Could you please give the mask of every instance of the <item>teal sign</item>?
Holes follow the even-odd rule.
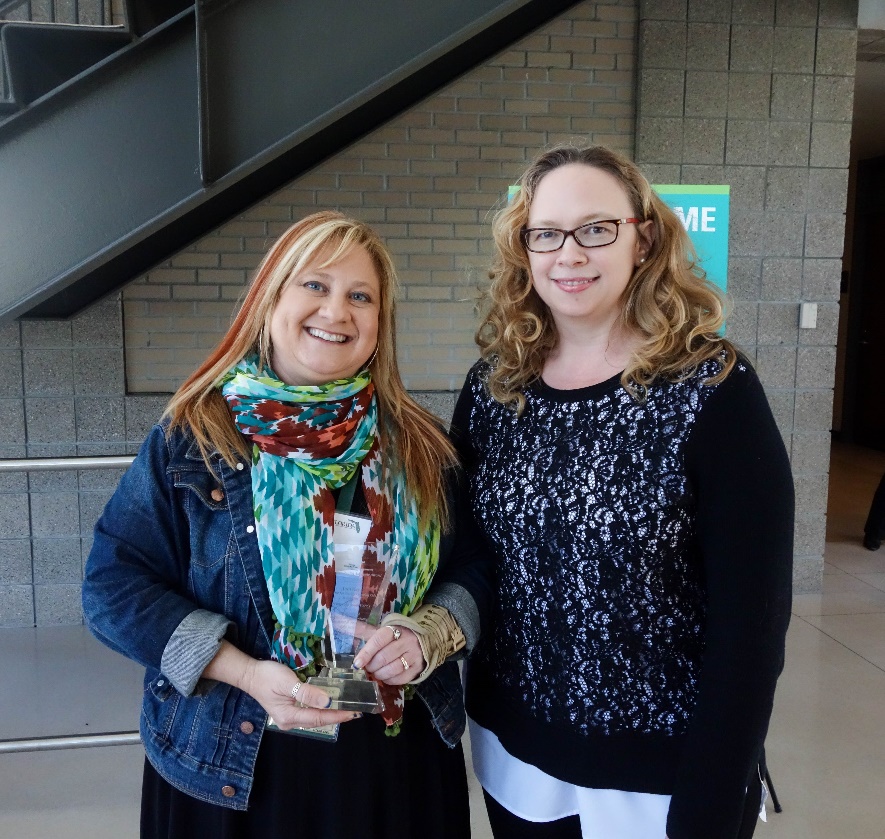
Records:
[[[654,185],[654,189],[681,220],[687,231],[709,280],[716,284],[723,292],[727,290],[729,210],[730,186],[724,185]]]

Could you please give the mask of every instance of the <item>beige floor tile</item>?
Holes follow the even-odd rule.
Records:
[[[779,685],[767,746],[771,774],[785,812],[781,814],[769,813],[769,824],[759,824],[755,839],[871,839],[882,836],[885,817],[885,701],[885,673],[802,619],[794,619],[789,631],[786,669]],[[885,627],[878,627],[879,637],[885,638]]]
[[[868,584],[877,588],[880,590],[885,591],[885,572],[877,572],[879,573],[863,574],[858,574],[857,578]]]
[[[810,615],[803,618],[807,622],[875,666],[885,672],[885,614],[880,613],[821,615]],[[885,690],[877,699],[885,709]],[[885,726],[879,735],[885,743]]]
[[[851,574],[844,573],[840,575],[826,574],[823,581],[823,592],[819,594],[801,594],[793,596],[792,612],[798,616],[852,614],[875,612],[885,612],[885,591]]]

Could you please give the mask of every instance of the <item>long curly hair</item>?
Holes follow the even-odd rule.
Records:
[[[615,177],[629,198],[635,216],[653,222],[650,233],[652,243],[645,262],[636,269],[624,292],[620,324],[641,340],[621,376],[621,383],[638,402],[643,400],[650,385],[658,378],[674,381],[689,377],[702,362],[715,357],[721,361],[720,371],[706,382],[713,385],[726,377],[736,361],[736,349],[719,334],[724,322],[723,299],[698,264],[695,251],[681,221],[655,192],[637,166],[622,155],[602,146],[581,148],[562,144],[542,153],[522,175],[511,201],[497,212],[492,226],[496,252],[490,274],[491,283],[485,295],[484,315],[476,336],[483,358],[491,364],[488,385],[492,398],[521,412],[525,405],[524,388],[540,377],[546,358],[558,343],[558,333],[551,313],[533,287],[527,254],[521,236],[538,183],[555,168],[571,164],[593,166]]]
[[[292,225],[272,246],[263,259],[234,320],[217,346],[171,398],[165,413],[171,419],[170,428],[185,427],[194,435],[208,466],[211,452],[216,449],[231,466],[238,457],[248,457],[250,447],[238,430],[219,388],[219,381],[230,368],[249,353],[258,353],[262,364],[270,361],[269,333],[272,315],[282,292],[293,277],[315,262],[321,269],[347,256],[355,248],[362,247],[371,259],[380,281],[380,306],[377,351],[367,363],[374,383],[379,412],[379,427],[386,468],[403,469],[407,485],[417,501],[422,526],[435,514],[445,527],[448,515],[445,484],[439,476],[456,462],[454,450],[435,417],[409,397],[397,367],[395,309],[397,277],[391,256],[378,235],[364,223],[331,210],[313,214]]]

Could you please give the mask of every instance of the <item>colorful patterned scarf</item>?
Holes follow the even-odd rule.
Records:
[[[373,524],[368,536],[362,564],[394,562],[383,610],[410,614],[420,603],[437,569],[440,529],[435,521],[423,534],[419,532],[417,504],[405,485],[404,474],[381,469],[382,454],[377,433],[377,403],[369,371],[320,386],[289,386],[278,379],[269,368],[259,370],[256,356],[249,356],[233,367],[222,379],[221,388],[239,430],[253,441],[252,485],[257,538],[270,598],[277,624],[273,640],[273,657],[297,670],[311,665],[324,634],[335,587],[333,531],[335,503],[331,490],[345,485],[361,466],[361,481]]]

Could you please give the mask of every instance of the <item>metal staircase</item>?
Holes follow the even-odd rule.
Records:
[[[0,321],[16,317],[68,317],[127,282],[575,3],[571,0],[396,0],[316,2],[309,0],[125,0],[125,20],[118,26],[114,15],[106,24],[0,22],[8,91],[7,112],[0,123]]]

